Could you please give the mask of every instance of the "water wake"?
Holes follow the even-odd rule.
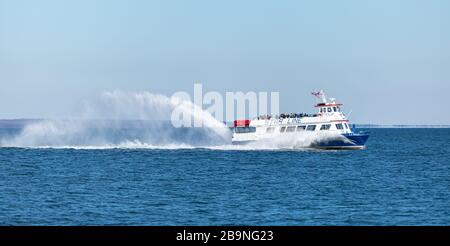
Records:
[[[341,135],[337,133],[323,132],[315,132],[301,131],[303,132],[285,133],[278,133],[274,134],[267,138],[258,140],[258,141],[248,143],[244,145],[236,145],[214,146],[210,147],[211,149],[226,150],[309,150],[313,149],[316,144],[320,142],[325,142],[334,140],[339,139],[343,139]]]

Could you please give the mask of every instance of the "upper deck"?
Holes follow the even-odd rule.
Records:
[[[298,128],[307,128],[314,129],[337,130],[343,133],[350,132],[349,122],[341,109],[343,104],[336,102],[334,98],[327,99],[322,91],[317,93],[313,93],[316,97],[320,98],[321,102],[315,104],[314,106],[317,110],[316,114],[296,113],[282,113],[278,115],[270,116],[272,115],[262,115],[250,120],[237,120],[233,123],[235,128],[243,128],[238,131],[240,132],[251,132],[256,131],[257,128],[277,127],[282,131],[282,127],[294,126]]]
[[[318,110],[316,114],[296,113],[289,113],[291,114],[283,113],[275,116],[265,115],[257,117],[248,122],[248,126],[280,125],[305,124],[310,124],[314,123],[316,124],[334,122],[348,122],[348,120],[344,114],[341,109],[343,104],[336,102],[334,98],[327,99],[322,91],[317,93],[313,93],[316,97],[320,97],[321,101],[314,106]]]

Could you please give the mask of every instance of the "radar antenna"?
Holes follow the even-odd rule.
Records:
[[[321,91],[315,92],[310,93],[315,96],[317,99],[321,99],[323,103],[327,103],[327,100],[325,94],[323,90],[319,90]]]

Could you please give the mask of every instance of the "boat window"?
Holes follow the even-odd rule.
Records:
[[[347,124],[346,122],[344,125],[346,129],[350,129],[349,128]]]
[[[339,130],[342,130],[343,129],[343,125],[340,123],[338,124],[336,124],[336,128]]]
[[[304,131],[306,128],[307,127],[303,125],[299,125],[301,126],[298,126],[296,131]]]
[[[286,127],[281,127],[280,130],[281,133],[285,132]]]
[[[269,127],[266,129],[266,133],[273,133],[275,129],[274,127]]]
[[[332,108],[330,106],[328,109],[328,112],[332,112]]]
[[[330,124],[325,124],[321,126],[320,129],[321,130],[329,130],[331,126]]]
[[[286,132],[294,132],[296,127],[297,126],[288,126],[286,130]]]
[[[236,133],[249,133],[256,132],[256,127],[236,127],[235,130]]]
[[[335,107],[333,107],[334,112],[337,112],[337,108]]]
[[[315,131],[316,127],[316,125],[308,125],[306,129],[308,131]]]

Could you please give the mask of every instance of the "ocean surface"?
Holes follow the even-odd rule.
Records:
[[[372,133],[365,150],[347,151],[321,151],[302,148],[255,150],[250,149],[183,147],[160,148],[102,148],[0,147],[0,225],[7,225],[450,225],[450,129],[365,129]],[[12,127],[0,128],[0,137],[16,135],[18,130]]]

